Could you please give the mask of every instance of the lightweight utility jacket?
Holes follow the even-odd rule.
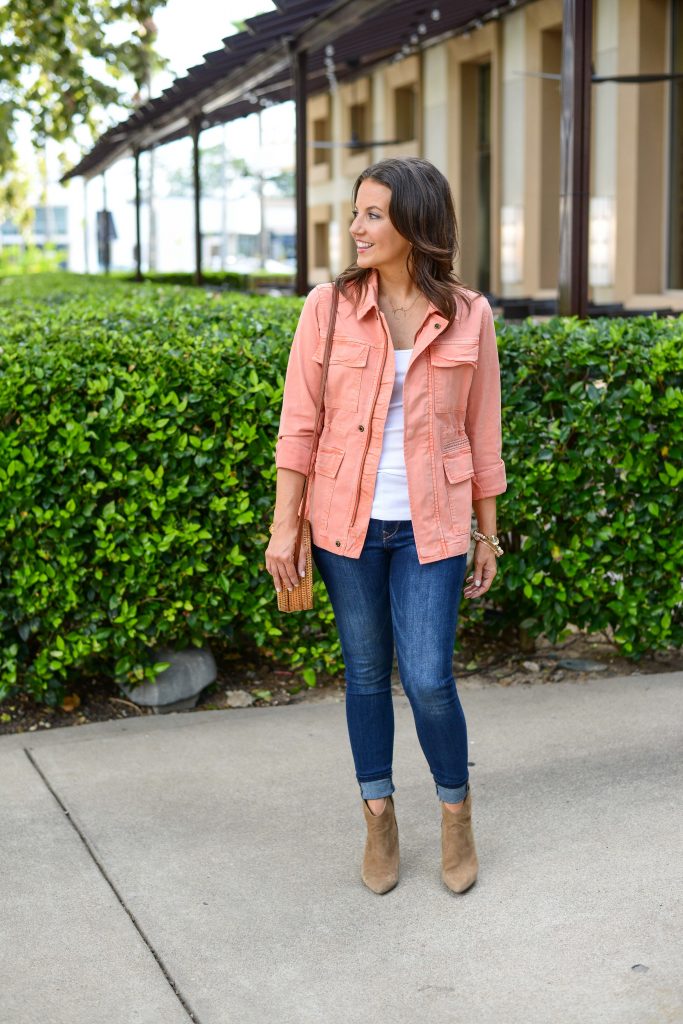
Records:
[[[419,562],[424,564],[469,551],[473,499],[498,495],[506,490],[505,466],[502,458],[500,373],[493,314],[486,298],[471,291],[472,312],[459,305],[460,316],[447,330],[444,316],[431,304],[417,334],[404,382],[404,453],[411,515]],[[374,270],[364,299],[358,308],[341,294],[324,397],[324,421],[304,514],[310,520],[313,543],[327,551],[358,559],[368,530],[385,423],[395,376],[394,350],[387,323],[378,305],[378,275]],[[332,283],[315,287],[307,296],[289,354],[275,457],[276,467],[308,472],[332,294]]]

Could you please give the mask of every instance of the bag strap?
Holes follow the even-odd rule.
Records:
[[[294,552],[294,563],[297,567],[302,540],[304,524],[304,513],[309,485],[318,447],[319,438],[323,426],[320,422],[320,417],[332,346],[332,340],[334,332],[339,298],[339,290],[333,281],[333,293],[323,360],[321,381],[317,404],[309,465],[302,495],[298,518],[298,526]]]

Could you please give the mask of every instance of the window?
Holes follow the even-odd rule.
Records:
[[[49,224],[52,234],[63,234],[67,233],[67,208],[63,206],[53,206],[49,207],[41,206],[36,206],[35,211],[35,218],[34,231],[38,234],[45,234]]]
[[[316,222],[314,225],[314,265],[318,268],[326,268],[329,264],[329,224],[326,222]]]
[[[367,103],[354,103],[349,108],[350,141],[364,143],[368,141],[369,137],[369,112]],[[365,150],[366,146],[359,146],[356,151]]]
[[[491,141],[490,131],[491,111],[491,64],[487,62],[477,66],[477,165],[478,205],[477,286],[480,290],[488,291],[490,287],[490,273],[491,251],[490,243],[491,223]]]
[[[667,283],[670,289],[683,289],[683,79],[673,79],[670,84],[671,95],[670,110],[670,187],[668,225],[669,225]],[[671,67],[672,72],[683,72],[683,0],[672,0],[672,21],[671,32],[672,44]]]
[[[39,205],[34,208],[35,212],[35,219],[31,229],[35,235],[45,235],[49,226],[51,235],[63,235],[68,233],[68,210],[66,206],[53,206],[47,207]],[[21,233],[18,227],[13,222],[6,220],[0,228],[2,235],[13,236]]]
[[[417,137],[417,103],[416,88],[414,84],[411,84],[394,89],[394,115],[396,138],[402,142],[413,140]]]
[[[330,126],[328,117],[318,118],[313,121],[313,144],[321,142],[330,142]],[[331,149],[326,146],[313,146],[313,161],[314,165],[329,165],[331,156]]]

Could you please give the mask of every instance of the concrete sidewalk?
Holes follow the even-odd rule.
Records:
[[[341,702],[159,716],[0,738],[0,1023],[7,1024],[383,1024],[669,1024],[683,1022],[682,827],[683,672],[513,687],[458,685],[468,721],[474,825],[480,863],[479,880],[467,894],[451,894],[440,880],[440,808],[405,697],[395,697],[395,803],[401,843],[401,878],[395,890],[381,897],[364,888],[359,875],[365,827]]]

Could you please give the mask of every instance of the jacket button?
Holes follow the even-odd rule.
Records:
[[[365,428],[364,425],[360,424],[358,428],[361,432],[363,432]]]
[[[434,323],[434,329],[440,329],[441,325],[440,323]]]
[[[339,547],[341,546],[341,542],[340,540],[336,540],[335,543],[336,546]]]

